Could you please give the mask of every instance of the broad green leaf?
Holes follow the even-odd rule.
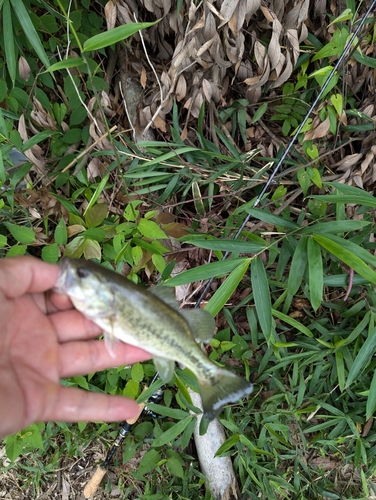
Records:
[[[249,266],[249,261],[248,259],[241,263],[235,268],[221,285],[210,299],[205,308],[214,318],[228,301],[238,286]]]
[[[182,465],[182,464],[178,459],[177,457],[169,457],[166,463],[166,466],[169,472],[171,477],[178,477],[182,479],[184,478],[184,471]]]
[[[85,53],[92,50],[98,50],[102,48],[107,47],[123,40],[131,36],[137,32],[143,29],[150,27],[160,21],[158,20],[154,22],[136,23],[131,23],[116,27],[103,33],[101,33],[90,38],[85,42],[83,48]]]
[[[8,257],[12,257],[16,256],[25,255],[25,254],[27,250],[27,245],[13,245],[8,251],[6,255]]]
[[[42,63],[48,68],[50,65],[49,60],[41,42],[37,32],[26,9],[22,0],[10,0],[13,9],[18,19],[24,33],[28,39],[33,49],[37,54]]]
[[[177,408],[165,407],[167,406],[151,403],[148,402],[147,405],[152,411],[159,415],[169,417],[178,420],[180,420],[185,418],[190,415],[185,411],[181,409]]]
[[[42,259],[47,262],[53,263],[57,263],[57,262],[59,258],[59,249],[57,243],[52,243],[52,244],[44,246],[42,249]]]
[[[156,450],[152,449],[149,449],[144,455],[141,460],[138,466],[137,473],[137,475],[143,476],[143,475],[148,473],[152,471],[156,466],[161,459],[160,453]]]
[[[366,407],[366,420],[370,419],[374,414],[376,410],[376,370],[373,375],[371,384],[369,390]]]
[[[314,310],[317,311],[321,304],[323,295],[323,266],[320,245],[311,238],[309,238],[307,244],[308,270],[309,268],[309,282],[310,298],[311,304]]]
[[[361,205],[374,208],[376,207],[376,198],[372,197],[368,193],[364,192],[364,194],[350,195],[352,196],[346,195],[311,195],[307,198],[312,198],[327,202],[334,203],[354,204]]]
[[[107,203],[99,203],[94,205],[89,209],[85,211],[84,217],[88,228],[94,228],[98,226],[103,222],[106,217],[108,212],[108,208]]]
[[[0,248],[4,248],[7,244],[7,237],[1,234],[0,235]]]
[[[305,326],[296,320],[285,314],[273,308],[272,312],[273,316],[274,316],[284,322],[295,328],[301,332],[305,335],[309,337],[313,337],[314,336],[312,332]]]
[[[200,248],[229,252],[256,253],[264,250],[267,245],[267,241],[263,244],[246,241],[231,240],[217,239],[196,239],[194,238],[190,239],[188,235],[187,237],[183,237],[180,241],[191,244]]]
[[[23,440],[18,437],[18,433],[6,437],[5,439],[6,451],[7,456],[13,463],[17,458],[22,452],[23,448]]]
[[[372,269],[359,257],[352,252],[336,241],[334,241],[334,237],[329,238],[328,236],[318,235],[313,235],[312,238],[320,244],[324,248],[330,252],[334,255],[340,260],[347,264],[350,268],[354,269],[357,273],[370,281],[371,283],[376,284],[376,272]]]
[[[293,255],[290,270],[288,281],[288,285],[287,289],[289,295],[294,296],[298,290],[301,284],[303,278],[307,263],[307,238],[305,237],[300,238],[300,239]]]
[[[172,286],[174,287],[185,284],[221,276],[231,272],[239,265],[245,261],[249,262],[250,259],[246,258],[237,258],[224,261],[220,261],[207,264],[185,271],[174,277],[169,279],[164,282],[164,286]]]
[[[84,236],[78,236],[72,240],[65,248],[63,256],[66,257],[76,258],[80,258],[82,256],[86,239]]]
[[[61,218],[56,227],[54,232],[54,236],[55,242],[59,245],[65,245],[67,242],[67,228],[65,223],[64,218]]]
[[[365,341],[362,345],[351,367],[346,383],[346,388],[350,387],[350,386],[362,373],[366,369],[375,353],[376,345],[376,326],[370,333]]]
[[[4,224],[12,235],[19,243],[27,245],[33,243],[35,240],[35,235],[34,231],[30,228],[23,226],[19,226],[8,222],[4,222]]]
[[[2,12],[3,18],[3,32],[4,46],[6,62],[6,66],[13,85],[14,87],[16,76],[16,56],[14,40],[13,24],[12,20],[11,9],[10,5],[9,0],[4,0]]]
[[[299,228],[299,225],[294,222],[285,219],[279,216],[277,216],[265,210],[254,208],[246,208],[246,212],[255,218],[273,225],[283,227],[291,230],[295,230]]]
[[[272,313],[271,298],[267,276],[263,263],[259,257],[254,257],[251,262],[251,276],[252,288],[256,311],[262,331],[266,340],[269,341],[272,333]]]
[[[96,241],[92,239],[85,238],[85,240],[83,244],[83,253],[86,260],[94,259],[101,260],[101,248],[100,244]]]
[[[343,107],[343,98],[341,94],[334,94],[332,95],[331,96],[331,101],[339,117],[343,116],[342,115]]]
[[[138,223],[137,227],[141,234],[146,237],[152,239],[163,239],[167,238],[166,234],[164,232],[158,225],[158,224],[153,221],[146,219],[142,218]]]
[[[191,421],[193,417],[188,415],[187,417],[179,421],[175,424],[153,441],[152,446],[157,447],[163,446],[171,442],[180,434],[181,434]]]
[[[131,371],[131,379],[137,382],[141,382],[143,380],[144,376],[144,369],[142,364],[140,363],[136,363],[132,366]]]
[[[53,64],[47,68],[48,69],[44,72],[52,72],[63,69],[72,68],[80,66],[84,64],[84,62],[83,58],[79,57],[70,57],[68,58]]]

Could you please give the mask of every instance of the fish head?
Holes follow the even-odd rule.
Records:
[[[114,298],[111,288],[98,271],[98,266],[89,261],[79,259],[63,258],[60,263],[60,273],[54,288],[57,293],[68,295],[76,309],[84,313],[89,318],[98,318],[107,316],[113,304]]]

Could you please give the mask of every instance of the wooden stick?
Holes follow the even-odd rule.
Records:
[[[102,466],[98,466],[95,472],[85,487],[83,492],[86,499],[92,498],[95,494],[103,478],[107,471],[107,468],[103,468]],[[146,405],[144,402],[139,405],[139,410],[137,415],[133,418],[125,421],[130,425],[133,425],[138,420]]]

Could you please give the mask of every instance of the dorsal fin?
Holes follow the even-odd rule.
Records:
[[[168,287],[166,287],[162,285],[157,285],[148,289],[148,291],[174,309],[179,310],[179,306],[176,299],[175,294],[174,288]]]
[[[190,310],[179,310],[180,313],[184,318],[187,322],[192,332],[193,336],[197,341],[206,343],[210,341],[214,335],[215,327],[215,323],[214,318],[210,314],[210,313],[202,309],[192,309]]]

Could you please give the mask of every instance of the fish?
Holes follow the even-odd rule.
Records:
[[[205,417],[209,422],[215,419],[227,403],[234,403],[252,393],[253,387],[251,383],[234,373],[218,366],[206,356],[196,342],[209,342],[214,335],[215,321],[208,311],[202,309],[184,310],[179,308],[173,288],[159,285],[148,288],[136,284],[121,274],[90,261],[63,257],[60,262],[60,273],[54,288],[56,292],[68,295],[75,308],[102,329],[110,344],[115,339],[143,349],[153,356],[153,362],[162,380],[167,383],[174,377],[175,361],[188,368],[197,378]]]

